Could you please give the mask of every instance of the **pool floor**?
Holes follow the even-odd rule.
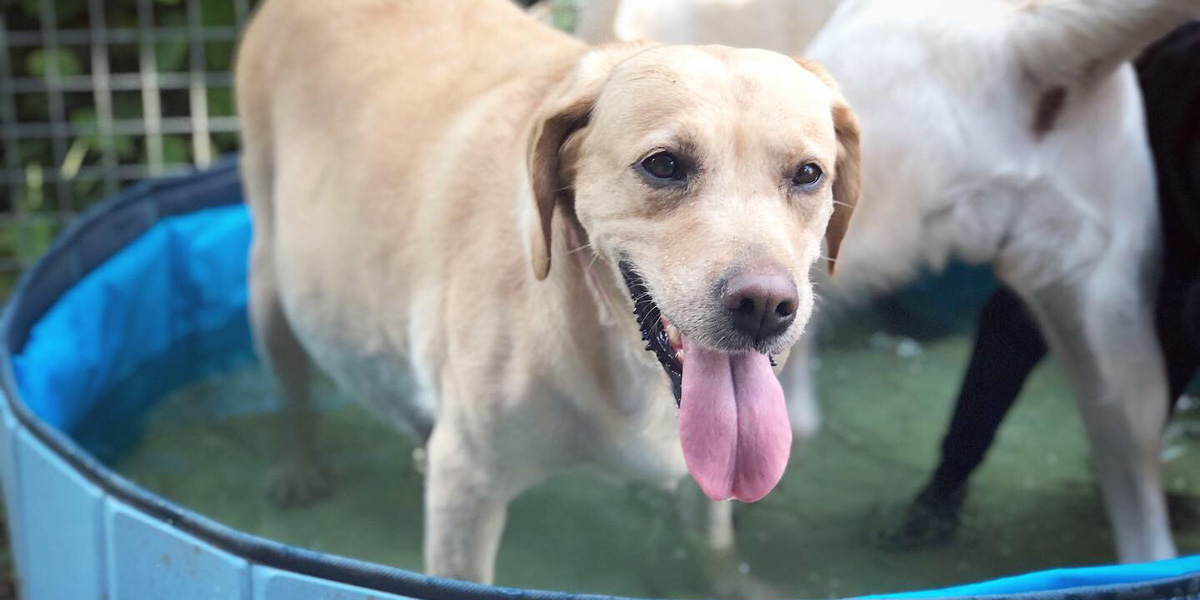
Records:
[[[892,525],[935,464],[938,446],[969,350],[969,341],[961,335],[923,344],[875,333],[835,335],[822,350],[817,383],[825,420],[821,433],[793,459],[782,484],[760,504],[740,507],[737,519],[740,556],[729,572],[779,596],[802,598],[844,597],[943,586],[1055,567],[1110,563],[1114,554],[1097,487],[1089,467],[1082,427],[1058,366],[1049,361],[1034,374],[972,486],[961,531],[954,541],[935,549],[905,552],[884,551],[876,542],[878,532]],[[276,392],[261,369],[249,367],[207,378],[173,392],[150,416],[144,439],[115,465],[122,474],[155,492],[238,529],[291,544],[416,570],[421,568],[422,480],[411,459],[412,444],[323,386],[322,393],[321,449],[337,481],[333,496],[311,507],[281,511],[266,501],[267,476],[277,454],[278,415],[250,409],[229,417],[229,405],[272,406]],[[514,501],[497,564],[497,584],[646,597],[714,597],[728,594],[706,575],[710,563],[701,541],[684,522],[673,496],[644,486],[624,485],[585,471],[558,476]],[[1188,405],[1177,415],[1164,446],[1168,490],[1200,499],[1200,410]],[[1176,523],[1176,540],[1182,553],[1200,552],[1200,526],[1181,518]]]

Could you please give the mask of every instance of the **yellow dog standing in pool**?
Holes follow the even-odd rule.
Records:
[[[859,191],[858,129],[852,112],[821,68],[767,51],[629,43],[591,48],[534,21],[504,0],[269,0],[253,20],[240,51],[236,95],[245,130],[244,176],[255,229],[251,261],[251,317],[258,347],[284,388],[291,423],[290,460],[274,484],[280,502],[307,501],[325,488],[307,406],[309,367],[314,364],[382,418],[424,442],[427,452],[425,561],[429,573],[489,583],[509,499],[550,474],[583,462],[595,462],[632,477],[674,484],[689,472],[712,499],[758,500],[776,484],[787,463],[792,438],[782,390],[772,370],[803,331],[814,306],[809,272],[824,251],[835,257]]]

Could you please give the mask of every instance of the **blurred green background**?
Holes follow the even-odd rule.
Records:
[[[45,252],[56,235],[79,212],[117,190],[149,176],[177,173],[238,149],[231,71],[237,34],[258,0],[0,0],[0,145],[0,167],[4,175],[0,191],[0,299],[7,297],[19,273]],[[560,28],[571,29],[575,0],[551,0],[547,5],[552,20]],[[198,116],[209,124],[208,131],[198,133],[194,125]],[[161,133],[152,132],[147,120],[162,122]],[[148,89],[149,73],[158,76]],[[518,0],[528,6],[538,0]]]

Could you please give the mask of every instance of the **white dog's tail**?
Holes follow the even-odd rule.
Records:
[[[1183,22],[1200,16],[1200,0],[1026,0],[1015,16],[1011,36],[1026,68],[1039,83],[1046,86],[1073,86],[1106,77],[1125,61],[1132,60],[1141,50]]]

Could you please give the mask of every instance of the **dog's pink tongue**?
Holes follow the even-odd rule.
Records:
[[[761,353],[728,354],[703,348],[683,335],[682,344],[684,353],[680,423],[681,442],[687,467],[706,495],[715,501],[734,497],[745,502],[754,502],[766,495],[779,481],[785,469],[790,452],[792,435],[781,385],[772,370],[769,357]]]

